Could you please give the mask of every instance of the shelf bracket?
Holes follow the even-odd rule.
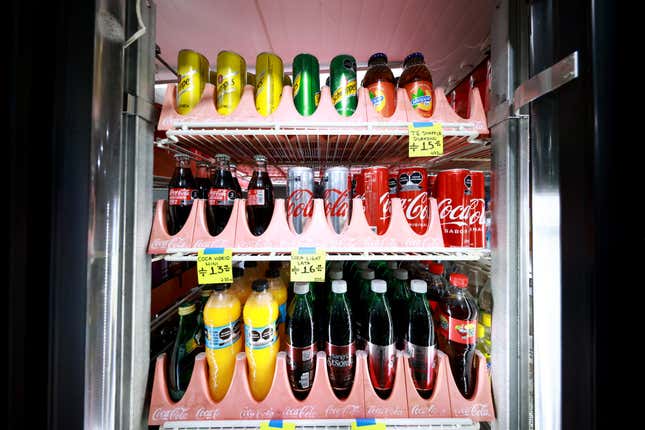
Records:
[[[521,84],[514,92],[512,109],[513,115],[518,115],[520,108],[546,94],[550,93],[579,76],[579,59],[578,50],[571,54],[552,66],[544,70]]]

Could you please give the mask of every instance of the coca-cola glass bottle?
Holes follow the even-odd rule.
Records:
[[[256,155],[254,158],[257,164],[248,186],[246,205],[247,218],[249,227],[253,235],[258,236],[265,232],[269,225],[271,220],[274,208],[274,202],[273,187],[266,168],[267,158],[262,155]]]
[[[229,169],[233,178],[234,186],[239,196],[242,196],[242,190],[237,177],[237,164],[230,161],[229,165]]]
[[[229,167],[229,163],[230,157],[225,154],[216,154],[216,161],[215,170],[208,196],[207,209],[207,222],[210,235],[216,235],[223,231],[227,224],[231,216],[234,200],[241,197],[235,189],[234,182]]]
[[[210,173],[210,163],[206,162],[198,162],[197,165],[197,173],[195,178],[196,186],[198,191],[197,198],[204,199],[208,199],[209,190],[211,186]]]
[[[168,213],[169,217],[167,221],[169,234],[173,235],[179,232],[184,225],[190,213],[193,203],[193,199],[197,197],[197,190],[195,181],[190,168],[190,158],[184,154],[177,154],[175,157],[177,161],[176,166],[168,187],[168,201],[169,209]]]

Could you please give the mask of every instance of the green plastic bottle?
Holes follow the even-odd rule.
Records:
[[[179,401],[183,396],[187,388],[191,378],[196,355],[204,350],[203,345],[200,346],[201,333],[197,319],[196,305],[190,301],[181,305],[178,310],[180,318],[178,331],[171,355],[168,370],[168,376],[170,396],[175,401]]]

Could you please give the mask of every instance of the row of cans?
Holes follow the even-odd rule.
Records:
[[[183,115],[188,113],[200,102],[207,81],[215,86],[216,110],[222,115],[229,115],[238,107],[245,85],[250,84],[255,87],[255,103],[257,111],[266,117],[278,108],[284,85],[291,85],[291,80],[285,75],[282,59],[273,53],[263,52],[256,57],[256,74],[248,73],[244,58],[235,52],[225,51],[218,52],[216,70],[211,72],[208,60],[204,55],[189,49],[179,50],[178,59],[178,81],[176,99],[177,112]],[[303,53],[296,56],[293,61],[293,95],[295,107],[301,115],[306,116],[313,114],[319,104],[320,92],[319,62],[315,56]],[[355,111],[358,103],[357,92],[356,61],[353,56],[342,54],[333,58],[330,65],[330,88],[333,103],[338,113],[344,116],[351,116]]]
[[[429,196],[437,199],[441,225],[445,246],[460,247],[485,247],[485,180],[483,172],[463,169],[442,170],[436,174],[429,174],[425,168],[417,166],[389,169],[383,166],[375,166],[363,169],[351,176],[349,168],[340,166],[326,169],[321,181],[325,213],[330,224],[338,234],[349,226],[351,210],[351,198],[362,198],[367,223],[375,233],[382,235],[388,230],[391,216],[391,198],[396,197],[400,198],[405,217],[412,230],[419,234],[426,233],[430,220]],[[313,217],[314,181],[313,169],[306,167],[293,167],[288,170],[287,212],[290,225],[296,233],[301,233]]]

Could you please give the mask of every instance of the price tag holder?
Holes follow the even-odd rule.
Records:
[[[232,266],[232,250],[229,248],[206,248],[198,251],[197,264],[198,284],[210,284],[233,283]]]
[[[260,425],[260,430],[280,429],[295,430],[295,423],[285,422],[281,420],[272,420],[268,422],[262,422]]]
[[[443,155],[443,131],[441,123],[425,122],[413,122],[408,125],[409,135],[409,157],[419,157],[438,156]]]
[[[385,430],[386,428],[385,423],[377,423],[376,420],[372,418],[366,419],[357,419],[351,423],[351,430]]]
[[[325,266],[326,254],[324,250],[311,247],[309,248],[300,248],[292,250],[290,263],[290,282],[325,282]]]

